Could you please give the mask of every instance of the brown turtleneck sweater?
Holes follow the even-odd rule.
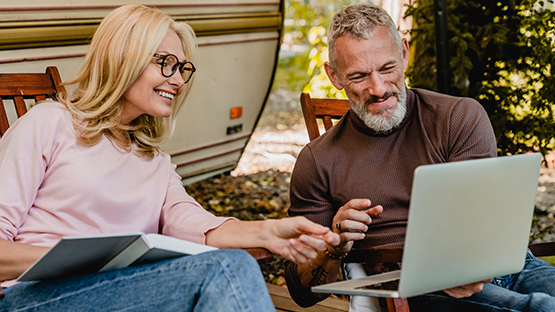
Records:
[[[376,133],[367,127],[351,110],[331,129],[305,147],[299,155],[291,178],[290,189],[291,206],[288,211],[290,216],[302,215],[315,222],[329,227],[337,210],[351,199],[368,197],[372,202],[372,206],[383,205],[384,212],[372,222],[364,240],[355,242],[355,246],[402,246],[404,241],[414,169],[422,165],[496,156],[497,152],[494,132],[486,112],[478,102],[469,98],[454,97],[419,89],[407,89],[407,114],[399,126],[385,135]],[[311,296],[310,290],[301,286],[295,264],[287,263],[286,278],[290,292],[297,303],[302,306],[312,305],[321,300]]]

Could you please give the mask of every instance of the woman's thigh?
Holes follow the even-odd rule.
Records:
[[[224,306],[226,311],[259,311],[274,310],[258,265],[252,257],[242,250],[219,250],[194,256],[189,256],[138,266],[87,275],[41,282],[28,282],[15,285],[5,290],[5,298],[0,301],[0,311],[181,311],[191,311],[194,307],[196,311],[217,311]]]

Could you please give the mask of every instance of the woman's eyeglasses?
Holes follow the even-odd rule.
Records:
[[[189,82],[193,74],[196,70],[195,66],[191,62],[187,61],[183,62],[179,62],[178,57],[172,54],[168,54],[164,55],[155,53],[154,56],[160,58],[160,61],[156,63],[159,64],[161,68],[161,72],[163,76],[168,78],[174,75],[179,68],[180,73],[184,79],[185,83]]]

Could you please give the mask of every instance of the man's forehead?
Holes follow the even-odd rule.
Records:
[[[335,58],[338,66],[344,67],[355,68],[359,66],[365,66],[371,63],[374,66],[381,66],[389,62],[399,61],[397,59],[402,57],[399,52],[396,44],[394,40],[391,36],[385,36],[377,32],[367,39],[356,38],[349,35],[341,36],[336,40],[335,51]]]

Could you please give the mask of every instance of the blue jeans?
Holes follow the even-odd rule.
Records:
[[[516,311],[551,312],[555,311],[555,268],[542,260],[536,258],[528,252],[524,269],[519,273],[495,278],[491,284],[486,284],[481,292],[467,298],[457,299],[451,297],[442,292],[438,292],[408,299],[411,312],[424,311],[428,312],[437,311]]]
[[[242,250],[224,249],[155,263],[87,275],[40,282],[24,282],[5,289],[5,298],[0,301],[0,311],[27,311],[194,311],[275,311],[258,264],[249,254]]]

